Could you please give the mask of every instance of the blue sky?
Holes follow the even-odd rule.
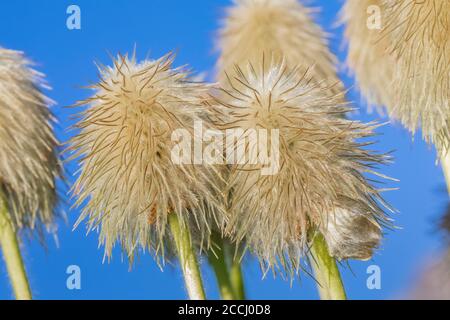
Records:
[[[57,136],[64,141],[70,136],[66,129],[72,122],[69,117],[72,110],[64,108],[87,96],[89,92],[80,87],[97,81],[97,72],[94,61],[110,64],[108,52],[112,54],[130,52],[136,43],[138,57],[158,57],[172,50],[178,51],[176,64],[189,64],[198,72],[212,72],[218,55],[213,49],[214,33],[223,14],[223,8],[231,1],[221,0],[199,0],[195,1],[173,0],[39,0],[1,1],[0,8],[0,46],[23,51],[37,64],[37,69],[46,73],[53,90],[46,93],[58,103],[53,110],[60,122],[57,129]],[[435,162],[435,151],[421,140],[419,133],[414,140],[398,123],[380,127],[376,149],[382,151],[394,150],[395,163],[382,169],[383,173],[401,180],[391,186],[401,188],[385,194],[386,199],[401,212],[393,216],[400,229],[387,232],[383,245],[370,262],[350,262],[351,269],[342,270],[349,297],[355,299],[383,299],[401,297],[411,284],[424,260],[440,250],[440,237],[435,230],[436,221],[444,211],[447,204],[447,196],[442,172]],[[62,207],[67,211],[68,222],[59,221],[58,247],[50,236],[46,250],[34,241],[24,241],[23,251],[35,298],[42,299],[182,299],[186,297],[178,266],[168,266],[161,272],[150,255],[141,256],[131,271],[117,248],[111,263],[103,263],[103,249],[98,247],[96,233],[86,235],[84,225],[72,232],[72,225],[79,214],[79,210],[69,210],[70,201]],[[292,283],[269,276],[263,279],[256,261],[248,257],[244,265],[248,297],[252,299],[316,299],[317,295],[313,281],[306,276]],[[323,7],[316,21],[332,34],[331,49],[343,62],[345,55],[342,45],[342,29],[334,27],[341,0],[311,0],[312,4]],[[81,30],[67,30],[66,25],[66,9],[72,3],[81,7],[82,21]],[[366,114],[365,106],[356,90],[351,89],[349,97],[361,111],[352,116],[363,121],[386,120],[375,114]],[[81,290],[68,290],[66,286],[66,268],[72,264],[81,267]],[[374,264],[380,266],[382,278],[382,290],[367,290],[367,267]],[[0,299],[12,298],[6,276],[4,263],[0,261]],[[217,298],[214,276],[204,263],[207,293],[210,298]],[[341,77],[349,89],[355,84],[342,70]],[[75,167],[72,163],[67,170],[73,172]]]

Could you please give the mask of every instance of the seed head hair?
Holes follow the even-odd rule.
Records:
[[[25,58],[22,52],[0,48],[0,194],[0,200],[7,208],[14,228],[28,231],[35,230],[39,233],[44,229],[51,232],[54,228],[55,208],[57,202],[56,181],[60,176],[61,168],[57,150],[58,143],[53,132],[52,126],[55,120],[48,107],[53,102],[42,94],[42,88],[46,87],[44,79],[44,75],[32,69],[30,61]]]
[[[348,66],[355,72],[358,84],[369,103],[385,106],[391,119],[398,120],[413,134],[421,127],[423,137],[427,142],[434,143],[440,152],[444,152],[448,149],[450,108],[449,102],[450,84],[449,76],[450,72],[450,40],[448,35],[450,31],[450,0],[401,0],[397,1],[387,0],[347,0],[344,10],[343,18],[347,25],[346,34],[349,44]],[[367,26],[367,7],[372,4],[379,7],[382,19],[380,30],[369,30]]]
[[[236,66],[234,73],[230,75],[229,89],[222,89],[220,93],[215,94],[216,126],[223,129],[233,128],[279,130],[279,149],[271,151],[279,153],[279,171],[272,175],[260,175],[261,165],[255,165],[247,159],[241,164],[231,166],[228,184],[231,193],[227,230],[238,243],[244,238],[250,250],[258,256],[264,268],[273,267],[291,275],[300,269],[300,259],[308,248],[311,233],[318,229],[323,233],[334,256],[341,259],[353,258],[368,259],[381,240],[381,228],[388,220],[379,191],[364,177],[365,173],[377,174],[372,167],[386,162],[387,156],[373,153],[366,148],[371,143],[356,141],[373,135],[376,124],[362,124],[336,115],[346,113],[349,109],[342,99],[344,92],[331,97],[323,84],[316,84],[308,70],[302,74],[297,67],[289,71],[286,64],[272,61],[269,69],[257,68],[250,64],[243,68]],[[248,154],[266,151],[256,150],[247,138],[245,145]]]
[[[272,55],[280,62],[284,59],[289,67],[301,66],[301,72],[313,66],[312,73],[317,82],[326,81],[335,93],[340,82],[337,76],[335,66],[336,58],[329,50],[325,32],[312,19],[313,10],[305,7],[296,0],[235,0],[233,6],[228,9],[226,18],[220,31],[219,40],[217,45],[221,53],[217,68],[219,83],[227,84],[226,72],[232,72],[235,64],[245,67],[249,62],[253,63],[255,68],[259,68],[261,56],[264,52],[268,56]]]
[[[177,214],[182,224],[190,224],[194,220],[201,240],[209,237],[209,216],[216,201],[210,187],[209,174],[203,166],[199,168],[193,165],[177,165],[172,162],[171,150],[175,143],[170,139],[175,129],[186,129],[195,139],[194,122],[202,119],[205,109],[202,101],[210,89],[208,85],[191,81],[187,68],[173,68],[173,55],[169,54],[157,60],[137,62],[134,53],[132,57],[119,55],[111,67],[99,66],[100,81],[91,87],[95,92],[92,97],[77,104],[89,107],[79,114],[81,118],[76,127],[82,131],[72,139],[70,149],[75,152],[73,157],[80,157],[81,173],[73,189],[74,194],[78,196],[77,205],[87,201],[77,224],[88,218],[88,229],[100,228],[100,243],[105,246],[105,256],[111,257],[113,246],[118,240],[131,261],[138,248],[152,250],[160,256],[167,250],[167,219],[169,214]]]
[[[365,98],[370,108],[375,107],[382,114],[382,106],[389,106],[393,105],[393,98],[394,92],[391,84],[393,79],[393,73],[396,66],[394,57],[388,53],[388,48],[390,45],[390,40],[382,37],[382,29],[386,16],[384,8],[383,0],[346,0],[344,7],[341,14],[341,22],[346,25],[345,34],[348,46],[347,65],[355,76],[357,84],[362,94]],[[369,22],[369,17],[368,10],[372,5],[381,16],[374,15],[374,20]],[[376,23],[380,23],[377,27]]]
[[[389,37],[392,41],[389,51],[397,58],[393,81],[396,95],[394,104],[388,106],[389,112],[393,118],[401,120],[399,121],[414,134],[420,125],[424,139],[428,142],[434,143],[439,150],[447,150],[450,133],[449,121],[450,117],[450,36],[450,0],[402,0],[398,1],[384,0],[387,14],[386,25],[383,32],[385,37]]]

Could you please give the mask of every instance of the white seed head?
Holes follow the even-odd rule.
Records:
[[[255,68],[259,68],[260,64],[254,62],[259,60],[264,52],[267,56],[273,56],[279,63],[284,59],[288,66],[293,67],[300,66],[301,72],[311,68],[315,81],[321,82],[325,81],[331,88],[336,93],[339,89],[340,82],[336,74],[335,63],[337,58],[328,50],[326,35],[319,25],[314,22],[311,16],[313,10],[306,8],[296,0],[235,0],[235,4],[228,9],[227,15],[220,33],[218,44],[221,54],[218,64],[218,79],[224,86],[227,82],[225,72],[232,72],[235,65],[245,67],[249,61],[253,63]]]
[[[25,58],[21,52],[0,48],[0,201],[5,203],[15,228],[36,229],[40,232],[42,225],[49,231],[54,220],[54,209],[57,199],[55,180],[60,176],[61,167],[57,154],[58,143],[51,128],[54,121],[48,106],[52,102],[42,94],[41,89],[45,85],[44,75],[30,68],[31,63]]]
[[[231,196],[229,209],[228,230],[238,242],[244,240],[266,267],[274,267],[280,264],[288,274],[298,270],[300,259],[308,247],[310,231],[319,229],[330,242],[331,248],[337,257],[367,259],[369,252],[378,245],[381,229],[380,225],[388,220],[379,204],[383,202],[378,191],[362,175],[367,172],[374,173],[372,167],[387,160],[385,156],[374,154],[366,148],[367,144],[357,140],[373,135],[374,124],[364,124],[337,116],[349,110],[342,102],[343,93],[331,96],[323,84],[316,84],[308,72],[301,74],[298,69],[288,70],[285,64],[271,63],[270,69],[256,68],[250,64],[244,68],[236,67],[236,71],[230,77],[229,89],[223,89],[221,93],[216,95],[217,126],[224,129],[230,128],[279,130],[279,172],[272,175],[261,175],[261,164],[255,165],[248,161],[240,165],[232,165],[228,183]],[[245,148],[250,154],[254,146],[246,140]],[[363,227],[368,220],[374,227]],[[371,231],[371,235],[366,235],[363,229]],[[354,244],[357,248],[345,248]]]
[[[369,107],[376,107],[380,112],[382,106],[388,106],[393,105],[393,98],[394,92],[391,84],[394,71],[396,67],[395,60],[387,51],[390,44],[389,39],[382,37],[382,29],[386,22],[386,15],[383,6],[383,0],[346,0],[341,16],[342,22],[346,24],[345,34],[348,46],[347,65],[354,74],[359,88],[366,99]],[[369,8],[374,8],[374,11],[370,11]]]
[[[370,103],[385,106],[391,119],[399,120],[413,135],[421,126],[423,138],[428,142],[434,143],[440,152],[445,152],[448,148],[450,133],[449,123],[450,115],[450,54],[450,0],[347,0],[344,10],[344,19],[347,24],[346,34],[349,42],[348,64],[355,72],[359,87]],[[367,8],[373,4],[380,8],[381,20],[381,29],[369,30],[367,25],[369,18]]]
[[[90,229],[100,226],[100,243],[105,246],[105,254],[109,257],[116,241],[120,243],[131,260],[138,249],[152,249],[163,255],[167,242],[165,238],[168,214],[177,214],[184,225],[194,220],[197,228],[196,237],[206,240],[209,232],[209,215],[218,199],[214,198],[207,170],[203,167],[173,164],[170,151],[176,142],[170,138],[175,129],[185,129],[195,138],[194,121],[200,120],[204,112],[203,99],[209,89],[207,84],[191,82],[184,68],[172,69],[173,55],[167,55],[155,61],[136,62],[135,57],[120,56],[111,67],[100,67],[101,80],[91,88],[95,91],[93,96],[79,104],[88,105],[88,109],[80,114],[81,118],[77,126],[81,131],[72,141],[71,149],[76,150],[74,157],[81,157],[81,173],[74,187],[74,193],[79,197],[77,204],[87,202],[77,223],[86,218]]]
[[[389,112],[393,118],[397,119],[414,134],[421,125],[423,138],[428,142],[435,143],[438,149],[447,149],[450,135],[450,53],[450,0],[403,0],[397,1],[385,0],[387,16],[386,26],[384,32],[386,37],[390,37],[392,42],[389,50],[397,59],[393,80],[396,97],[394,104],[388,106]]]

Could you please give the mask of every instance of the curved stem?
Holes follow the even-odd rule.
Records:
[[[0,197],[0,243],[12,287],[17,300],[32,300],[31,292],[27,278],[22,257],[20,251],[19,246],[13,226],[7,213],[7,207]]]
[[[450,151],[445,155],[441,157],[441,163],[444,174],[446,180],[447,188],[450,195]]]
[[[334,258],[330,256],[325,240],[321,234],[315,235],[311,249],[312,256],[311,261],[318,285],[319,294],[322,300],[345,300],[346,296],[343,284],[338,267]]]
[[[168,219],[171,230],[176,246],[180,263],[189,297],[192,300],[205,300],[206,298],[200,271],[199,265],[197,261],[197,257],[192,246],[191,237],[189,229],[181,225],[177,215],[173,213],[169,215]]]

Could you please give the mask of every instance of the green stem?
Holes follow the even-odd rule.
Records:
[[[8,215],[6,206],[3,200],[0,197],[0,243],[12,287],[17,300],[31,300],[31,291],[28,282],[24,266],[15,232]]]
[[[208,254],[208,260],[214,270],[222,299],[227,300],[245,300],[244,285],[242,277],[241,268],[239,260],[234,258],[233,251],[234,246],[230,244],[217,233],[213,233],[212,240],[217,250],[214,251],[210,250]]]
[[[243,276],[241,266],[240,260],[234,257],[233,250],[234,247],[229,244],[225,244],[225,248],[224,249],[225,255],[229,257],[229,261],[231,261],[230,274],[230,280],[235,296],[235,300],[245,300],[245,289]]]
[[[192,246],[191,237],[189,229],[182,225],[181,225],[177,215],[174,213],[169,215],[169,223],[173,237],[174,238],[184,278],[189,297],[192,300],[205,300],[206,298],[200,271],[199,265],[197,261],[197,257]]]
[[[211,266],[212,266],[215,273],[220,293],[221,298],[224,300],[233,300],[235,299],[233,287],[231,281],[226,259],[223,248],[223,241],[221,239],[221,244],[216,241],[213,242],[218,246],[218,250],[212,251],[211,249],[208,253],[208,259]]]
[[[314,238],[311,250],[312,257],[311,261],[318,285],[318,290],[322,300],[345,300],[346,296],[343,284],[338,267],[334,258],[330,256],[325,239],[321,234],[316,234]]]

